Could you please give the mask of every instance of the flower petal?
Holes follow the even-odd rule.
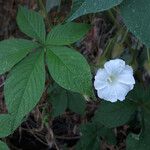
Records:
[[[109,75],[108,74],[106,70],[104,69],[98,69],[97,74],[96,72],[95,80],[99,80],[104,81],[105,80],[106,81]]]
[[[107,82],[98,80],[95,80],[94,82],[94,86],[96,90],[99,90],[106,87],[108,84]]]
[[[125,84],[135,84],[135,80],[133,76],[133,70],[130,66],[126,65],[125,68],[121,73],[121,74],[118,75],[118,81]]]
[[[117,95],[117,99],[121,101],[122,101],[126,98],[125,97],[127,94],[131,89],[132,87],[133,89],[133,84],[131,88],[131,85],[128,85],[119,83],[115,85],[115,87]]]
[[[117,100],[117,94],[115,88],[112,87],[114,86],[108,86],[102,89],[98,90],[98,97],[105,100],[112,102],[116,102]]]
[[[133,76],[134,75],[128,74],[120,74],[118,77],[118,82],[126,84],[135,84],[135,80]]]
[[[123,71],[125,67],[125,62],[123,60],[119,59],[113,59],[115,60],[111,60],[105,63],[104,66],[104,67],[109,74],[112,75],[112,74],[116,75]]]
[[[124,71],[123,69],[123,74],[132,74],[133,76],[133,70],[131,66],[127,65],[126,64]]]

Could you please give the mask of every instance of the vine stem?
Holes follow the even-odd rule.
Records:
[[[46,23],[48,27],[48,29],[52,27],[52,25],[49,19],[47,11],[43,2],[43,0],[37,0],[37,3],[41,11],[42,15],[45,19]]]
[[[147,52],[147,58],[149,62],[150,58],[149,48],[146,48]]]

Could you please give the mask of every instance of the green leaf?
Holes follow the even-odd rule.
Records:
[[[68,20],[69,21],[73,20],[81,16],[86,14],[99,12],[110,9],[111,8],[115,6],[120,4],[123,0],[73,0],[72,10],[70,16]]]
[[[10,114],[14,116],[14,125],[15,127],[17,123],[19,119],[20,120],[28,113],[32,110],[40,99],[40,98],[42,95],[44,89],[45,81],[45,74],[44,57],[44,53],[43,51],[39,51],[37,52],[32,54],[27,57],[16,66],[10,73],[10,74],[5,83],[4,90],[5,97],[5,101],[7,105],[8,111]]]
[[[89,31],[90,27],[88,24],[81,23],[77,23],[69,22],[71,23],[67,23],[63,25],[58,25],[52,29],[52,31],[48,34],[46,43],[48,44],[46,45],[68,45],[73,43],[79,40]]]
[[[21,39],[7,39],[9,40],[4,40],[0,42],[0,74],[2,74],[9,70],[22,59],[33,49],[39,46],[38,45],[38,44],[32,42],[32,41]]]
[[[93,123],[89,123],[85,125],[82,125],[81,127],[81,131],[82,135],[80,140],[77,144],[75,149],[78,150],[99,150],[100,148],[100,140],[97,134],[97,128]]]
[[[129,121],[130,117],[132,116],[136,109],[135,105],[131,102],[126,100],[126,101],[113,103],[105,101],[102,101],[102,102],[93,119],[94,119],[95,122],[105,125],[107,127],[111,128],[120,126],[124,124]]]
[[[55,84],[55,86],[51,88],[53,88],[52,92],[50,92],[50,101],[52,104],[52,116],[55,117],[56,117],[63,114],[65,111],[67,107],[68,101],[66,93],[66,91],[62,89],[62,88]]]
[[[11,116],[7,114],[1,114],[0,117],[0,138],[3,137],[5,137],[12,133],[14,131],[12,129],[14,128],[11,126],[12,122]]]
[[[141,86],[143,85],[137,84],[133,91],[132,90],[128,96],[128,97],[136,102],[137,102],[138,105],[137,105],[140,111],[137,113],[141,113],[137,115],[140,117],[141,125],[141,131],[139,135],[130,133],[127,138],[127,150],[149,150],[150,129],[150,91],[149,93],[150,87],[149,87],[146,88]]]
[[[127,143],[126,141],[127,145],[127,150],[149,150],[149,144],[150,134],[149,136],[150,130],[149,130],[146,132],[145,133],[140,139],[136,139],[133,134],[129,134],[127,138]]]
[[[150,90],[150,86],[146,87],[142,87],[144,86],[141,84],[136,84],[136,85],[132,91],[128,94],[127,99],[134,101],[135,104],[139,107],[140,107],[144,110],[150,110],[150,92],[149,92]]]
[[[84,98],[82,98],[84,97],[76,93],[71,92],[67,92],[68,101],[68,105],[69,109],[70,109],[74,112],[78,113],[79,114],[83,114],[85,110],[86,106],[86,102]]]
[[[50,46],[48,47],[47,48],[46,59],[49,71],[54,80],[61,86],[66,89],[69,90],[83,94],[92,95],[92,86],[91,81],[92,77],[91,73],[90,68],[86,60],[81,54],[74,50],[70,48],[64,47],[58,47]]]
[[[58,6],[60,5],[61,1],[62,0],[47,0],[46,3],[46,11],[49,12],[53,7]]]
[[[122,17],[123,17],[124,22],[129,30],[138,38],[148,47],[150,47],[150,26],[147,24],[149,24],[150,16],[150,12],[149,5],[150,7],[150,2],[149,0],[145,0],[144,2],[140,0],[124,0],[120,7]]]
[[[45,42],[45,38],[46,34],[44,22],[42,16],[40,16],[40,14],[34,11],[26,9],[26,8],[20,6],[18,11],[17,18],[17,23],[21,31],[30,37],[34,38],[38,40],[43,43]]]
[[[116,137],[114,131],[111,129],[103,126],[103,127],[100,128],[98,132],[98,133],[103,139],[107,141],[108,145],[109,144],[115,145],[116,143]]]
[[[127,150],[149,150],[150,147],[149,146],[150,133],[149,135],[150,131],[150,116],[149,118],[150,114],[150,110],[149,113],[146,113],[145,111],[144,120],[145,124],[144,122],[145,127],[143,129],[141,134],[139,135],[132,134],[132,133],[128,135],[126,143],[128,144],[126,144],[127,146]]]
[[[86,123],[88,124],[82,125],[80,127],[81,133],[81,137],[79,142],[78,142],[76,146],[76,150],[96,150],[100,149],[101,139],[101,138],[107,141],[107,143],[116,145],[116,138],[114,132],[113,133],[112,129],[107,128],[100,124],[95,124],[95,122],[90,122],[92,123]]]
[[[54,117],[58,116],[64,113],[67,108],[68,108],[74,112],[78,113],[79,114],[83,114],[85,110],[86,104],[86,102],[84,98],[79,94],[72,92],[66,90],[62,88],[57,85],[53,87],[53,91],[50,94],[50,102],[52,103],[52,107],[53,107],[52,113]]]
[[[0,117],[0,138],[5,137],[9,135],[15,131],[13,130],[17,130],[16,129],[22,122],[22,118],[16,121],[17,123],[16,122],[14,127],[15,116],[14,116],[7,114],[1,114]]]
[[[6,143],[2,142],[1,140],[0,143],[0,150],[9,150],[9,149]]]

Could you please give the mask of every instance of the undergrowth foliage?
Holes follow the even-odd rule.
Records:
[[[104,11],[108,11],[111,17],[114,13],[121,16],[127,28],[119,26],[118,33],[108,41],[108,43],[104,52],[99,59],[97,70],[109,59],[114,58],[119,58],[123,59],[133,67],[135,74],[138,68],[136,59],[138,46],[139,45],[131,47],[130,55],[128,60],[125,55],[121,55],[124,49],[123,44],[127,39],[129,35],[128,30],[134,34],[138,39],[140,44],[145,44],[145,50],[147,53],[147,58],[144,59],[144,67],[148,72],[150,69],[149,51],[150,41],[150,26],[147,26],[150,15],[149,11],[150,1],[148,0],[143,1],[139,0],[73,0],[72,9],[65,22],[52,27],[49,33],[47,34],[43,15],[42,17],[40,13],[28,9],[22,6],[19,7],[16,20],[19,28],[22,32],[28,36],[28,39],[22,39],[12,38],[4,40],[0,42],[0,74],[8,73],[4,86],[4,90],[5,102],[9,113],[0,115],[0,138],[3,138],[13,133],[21,124],[25,120],[25,116],[29,114],[40,100],[45,89],[45,84],[47,77],[54,83],[49,87],[52,106],[52,116],[56,117],[64,113],[67,108],[78,114],[82,115],[85,113],[86,103],[86,99],[91,99],[96,100],[96,96],[94,92],[92,80],[92,74],[90,66],[82,54],[79,53],[74,47],[74,43],[84,38],[85,36],[90,30],[92,26],[85,23],[77,23],[73,20],[81,16]],[[80,139],[76,144],[75,149],[80,150],[98,150],[103,140],[106,140],[108,144],[116,145],[116,138],[113,129],[122,125],[126,124],[139,127],[141,131],[137,134],[133,133],[129,133],[126,142],[127,150],[149,150],[149,145],[150,119],[149,115],[150,111],[150,96],[149,87],[145,87],[137,81],[134,88],[126,97],[125,101],[118,101],[113,103],[103,100],[90,121],[81,125],[80,130],[82,134]],[[4,150],[8,149],[7,145],[0,141],[0,149]],[[118,38],[121,34],[125,35],[119,41]],[[59,0],[54,5],[60,4]],[[54,6],[50,6],[51,7],[46,9],[49,10]],[[110,45],[111,47],[111,57],[110,54]]]

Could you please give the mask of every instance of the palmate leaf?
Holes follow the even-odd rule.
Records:
[[[52,77],[56,82],[57,83],[64,88],[71,91],[81,93],[81,94],[92,95],[93,91],[92,90],[92,86],[91,81],[92,77],[91,73],[90,68],[86,60],[81,54],[74,50],[70,48],[64,47],[49,46],[48,48],[47,46],[46,60],[48,67],[50,73]]]
[[[115,103],[113,103],[105,101],[102,102],[93,119],[94,121],[103,125],[110,128],[117,127],[122,125],[129,121],[129,120],[134,113],[136,109],[136,107],[132,102],[126,100],[126,101],[123,102],[119,102],[119,101]]]
[[[9,149],[6,143],[2,142],[1,140],[0,143],[0,150],[9,150]]]
[[[150,16],[150,11],[149,7],[150,5],[150,1],[148,0],[140,1],[142,0],[124,0],[120,7],[121,15],[123,18],[124,22],[128,29],[148,47],[150,47],[150,26],[147,24],[149,24]]]
[[[120,4],[123,0],[73,0],[72,10],[69,18],[68,21],[71,21],[81,16],[86,14],[99,12],[110,9],[111,8],[115,6]]]
[[[63,25],[58,25],[52,29],[50,33],[48,34],[46,42],[47,45],[68,45],[73,43],[79,40],[89,31],[90,27],[88,24],[81,23],[77,23],[69,22],[71,23],[67,23]]]
[[[34,38],[43,43],[45,42],[46,31],[45,30],[45,26],[42,16],[40,16],[40,14],[34,11],[30,10],[27,9],[21,6],[20,6],[18,11],[17,18],[17,23],[21,31],[30,37]]]
[[[39,46],[38,45],[38,44],[28,40],[22,39],[7,39],[9,40],[4,40],[0,42],[0,74],[6,73],[5,72],[10,70],[13,66],[26,56],[31,50]]]
[[[40,99],[42,95],[44,89],[45,81],[45,77],[44,58],[44,52],[39,50],[39,51],[30,55],[23,60],[10,72],[9,76],[6,81],[5,84],[4,88],[5,100],[8,110],[9,113],[14,116],[13,121],[14,125],[12,126],[14,127],[19,124],[18,123],[18,119],[20,121],[24,116],[32,110]]]

